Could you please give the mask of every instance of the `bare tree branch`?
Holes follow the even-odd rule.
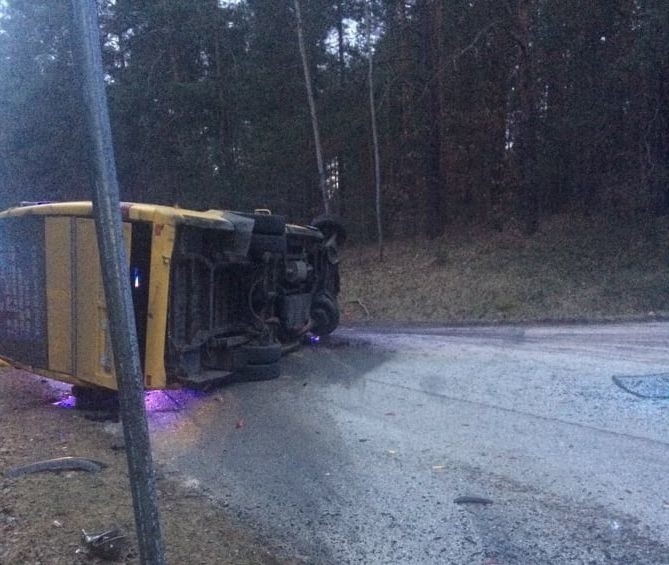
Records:
[[[500,22],[495,20],[482,29],[477,33],[472,41],[463,49],[452,57],[454,67],[457,67],[457,60],[469,51],[474,48],[481,38],[486,34]]]

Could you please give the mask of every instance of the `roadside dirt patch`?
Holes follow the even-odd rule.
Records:
[[[0,425],[2,429],[0,448],[0,474],[10,467],[43,459],[72,455],[91,458],[106,463],[108,467],[97,475],[78,471],[36,474],[16,479],[0,478],[0,565],[24,564],[69,565],[80,563],[105,563],[81,551],[81,530],[100,531],[118,525],[129,537],[128,549],[119,563],[139,563],[125,453],[118,440],[103,431],[104,424],[87,420],[80,412],[51,405],[59,399],[59,393],[46,380],[24,372],[2,368],[0,372]],[[211,564],[274,564],[291,562],[275,557],[271,549],[251,533],[232,524],[231,518],[199,492],[162,475],[159,470],[157,484],[160,502],[161,519],[168,563]]]
[[[379,262],[375,245],[345,248],[342,264],[342,292],[340,299],[344,319],[348,321],[459,322],[519,322],[553,320],[586,320],[599,321],[665,317],[669,315],[669,216],[649,221],[612,224],[585,218],[577,219],[558,216],[546,221],[534,236],[526,237],[514,231],[495,232],[467,229],[455,230],[436,240],[403,240],[390,242],[386,248],[386,260]]]

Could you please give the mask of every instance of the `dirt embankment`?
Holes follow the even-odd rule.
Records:
[[[437,240],[409,240],[395,241],[387,245],[385,262],[379,262],[376,247],[372,245],[345,249],[342,262],[343,291],[340,300],[346,320],[449,322],[500,322],[550,320],[598,320],[664,317],[669,316],[669,216],[654,221],[621,223],[615,225],[557,217],[544,224],[539,232],[530,238],[512,231],[498,232],[454,231]]]
[[[82,529],[95,532],[118,526],[128,535],[128,544],[117,563],[138,563],[133,516],[125,452],[118,439],[104,431],[105,424],[88,420],[79,411],[52,406],[60,394],[44,379],[13,369],[0,368],[0,425],[2,429],[0,448],[0,565],[61,565],[105,563],[83,551],[80,541]],[[232,518],[210,503],[206,496],[159,472],[158,489],[162,524],[168,562],[176,564],[281,564],[268,548],[250,533],[233,524]],[[105,463],[109,466],[97,475],[78,471],[36,474],[14,479],[3,478],[2,473],[12,466],[67,455],[88,457]]]

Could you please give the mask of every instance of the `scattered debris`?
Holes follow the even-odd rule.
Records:
[[[175,407],[179,410],[183,409],[183,404],[166,391],[163,391],[163,396],[164,396],[170,400]]]
[[[4,472],[7,478],[17,478],[25,475],[42,472],[54,472],[79,470],[96,473],[107,467],[105,463],[91,459],[68,456],[66,457],[56,458],[13,467]]]
[[[186,477],[188,478],[184,479],[182,483],[184,487],[190,490],[196,490],[200,489],[201,485],[200,481],[197,478],[193,477]]]
[[[351,299],[353,300],[349,300],[344,304],[353,304],[357,305],[364,311],[366,319],[370,319],[371,315],[369,310],[363,302],[359,299]]]
[[[120,451],[125,450],[126,446],[125,447],[125,442],[123,439],[119,439],[114,441],[110,444],[110,449],[114,451]]]
[[[445,467],[445,465],[433,465],[432,468],[434,470],[443,470]]]
[[[462,496],[455,498],[453,502],[456,504],[481,504],[486,505],[493,504],[493,500],[487,498],[476,496]]]
[[[388,412],[383,415],[385,416],[394,416],[396,415],[395,412],[391,412],[393,411],[389,412]]]
[[[240,419],[236,421],[235,427],[236,429],[240,429],[244,427],[245,424],[244,419]]]
[[[88,533],[82,529],[82,543],[91,555],[101,558],[105,560],[116,561],[122,557],[122,553],[126,545],[126,535],[118,528],[113,528],[97,534]]]
[[[669,399],[669,373],[629,376],[613,376],[612,379],[614,383],[622,389],[640,398],[651,399]]]

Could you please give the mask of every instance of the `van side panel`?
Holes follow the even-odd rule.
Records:
[[[3,218],[0,222],[0,354],[22,364],[40,368],[48,368],[48,345],[45,281],[45,262],[44,258],[45,236],[44,217],[26,217],[24,218]]]
[[[75,254],[74,275],[76,292],[75,297],[75,311],[77,342],[75,362],[75,374],[80,378],[108,388],[115,388],[112,375],[113,367],[110,353],[105,346],[106,320],[104,313],[104,293],[102,285],[99,257],[94,222],[88,219],[75,218],[74,248]]]
[[[76,218],[74,231],[75,275],[74,285],[76,290],[74,312],[76,323],[77,344],[75,362],[75,376],[96,385],[114,389],[118,389],[114,371],[113,353],[106,309],[105,295],[103,286],[95,225],[93,219]],[[126,247],[126,256],[130,257],[131,233],[130,223],[123,223],[123,231]]]
[[[45,222],[46,250],[45,258],[46,264],[46,285],[48,332],[49,338],[48,343],[49,369],[58,372],[72,374],[75,368],[73,361],[75,354],[73,348],[76,343],[76,327],[73,323],[73,299],[74,293],[73,284],[74,280],[72,268],[74,219],[66,217],[46,217]]]
[[[175,226],[169,222],[162,223],[160,217],[154,220],[152,240],[150,286],[148,310],[147,330],[145,360],[145,383],[148,388],[162,388],[168,385],[165,367],[165,352],[170,284],[171,261],[174,248],[176,233]]]

